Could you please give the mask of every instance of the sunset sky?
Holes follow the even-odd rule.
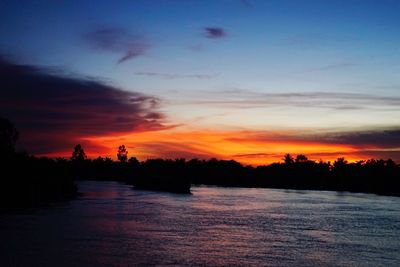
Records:
[[[352,161],[371,157],[400,160],[400,0],[299,1],[245,0],[198,1],[192,0],[92,1],[25,1],[5,0],[0,2],[0,115],[13,121],[20,133],[19,148],[37,155],[61,156],[70,157],[74,144],[81,143],[89,157],[108,156],[115,158],[118,145],[126,144],[130,155],[142,160],[149,158],[209,158],[234,159],[246,164],[256,165],[280,161],[285,153],[308,155],[312,159],[333,160],[341,155]]]

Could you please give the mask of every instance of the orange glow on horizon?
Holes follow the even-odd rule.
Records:
[[[304,154],[312,160],[316,160],[333,161],[339,157],[344,157],[350,162],[365,159],[354,147],[342,145],[321,143],[309,141],[287,140],[281,140],[272,134],[270,137],[257,138],[257,133],[242,131],[231,132],[215,131],[185,131],[179,132],[172,130],[141,132],[123,135],[113,135],[101,137],[90,137],[82,138],[84,147],[87,143],[90,148],[95,147],[93,150],[85,149],[88,156],[94,158],[98,156],[116,158],[117,147],[122,144],[126,146],[129,152],[128,157],[134,156],[140,160],[144,160],[150,158],[183,158],[190,159],[194,158],[207,159],[214,157],[220,159],[232,159],[247,165],[263,165],[275,162],[281,162],[284,155],[289,153],[293,156],[300,154]],[[64,156],[68,157],[71,155],[72,147],[71,150],[58,153],[47,154],[47,156]]]

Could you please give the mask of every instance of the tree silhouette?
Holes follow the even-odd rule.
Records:
[[[126,149],[125,145],[120,145],[122,146],[119,146],[117,154],[117,157],[120,162],[126,162],[128,158],[128,151]]]
[[[333,166],[336,168],[342,168],[346,166],[348,162],[347,161],[344,157],[342,157],[338,158],[334,163]]]
[[[12,155],[15,151],[15,144],[17,140],[19,135],[18,132],[14,126],[8,119],[2,118],[0,116],[0,156],[7,156]]]
[[[294,159],[290,154],[286,154],[283,159],[285,163],[285,164],[290,165],[288,164],[292,164],[294,163]]]
[[[295,162],[297,163],[301,163],[309,161],[308,160],[307,156],[303,155],[304,154],[301,154],[297,155]]]
[[[86,159],[87,157],[84,151],[84,150],[80,144],[77,144],[74,149],[73,153],[72,154],[71,160],[74,161],[82,161]]]

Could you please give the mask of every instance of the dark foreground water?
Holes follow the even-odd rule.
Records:
[[[4,215],[0,215],[0,266],[101,266],[198,265],[224,266],[229,265],[256,266],[400,266],[400,198],[360,194],[328,192],[274,190],[270,189],[245,189],[194,187],[191,195],[178,195],[166,193],[133,190],[128,186],[114,182],[80,182],[79,186],[84,195],[77,200],[44,208]]]

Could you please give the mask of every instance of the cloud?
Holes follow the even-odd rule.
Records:
[[[270,93],[254,92],[237,89],[238,90],[215,91],[211,92],[207,91],[199,100],[192,101],[191,104],[223,107],[230,108],[242,108],[246,109],[253,108],[293,107],[302,108],[322,108],[336,110],[354,110],[369,109],[392,110],[399,110],[400,102],[400,97],[394,96],[381,96],[368,94],[352,93],[320,92],[279,93]]]
[[[186,78],[203,79],[210,79],[215,77],[219,75],[217,74],[185,74],[171,73],[167,73],[147,72],[136,72],[135,75],[142,76],[158,77],[164,79],[182,79]]]
[[[261,164],[267,162],[280,161],[285,153],[298,154],[306,154],[310,158],[315,160],[322,159],[331,161],[339,157],[345,157],[352,161],[371,158],[381,158],[385,159],[390,158],[398,162],[400,159],[400,127],[392,129],[384,129],[358,130],[338,132],[312,133],[312,130],[306,133],[301,133],[304,131],[276,132],[272,131],[268,132],[256,131],[249,131],[238,133],[234,136],[229,136],[220,143],[227,142],[235,143],[235,147],[248,147],[245,152],[230,155],[230,157],[240,161]],[[250,150],[253,144],[258,144]]]
[[[204,29],[204,33],[205,37],[212,39],[218,39],[226,37],[227,35],[226,31],[222,28],[218,27],[207,27],[205,28]]]
[[[276,156],[275,154],[271,153],[243,153],[239,154],[235,154],[231,156],[234,158],[270,158]]]
[[[307,71],[309,72],[322,71],[326,71],[342,69],[348,68],[356,66],[356,64],[352,63],[340,63],[336,64],[332,64],[323,66],[316,68],[314,68]]]
[[[98,50],[111,52],[121,54],[117,62],[119,64],[145,54],[150,47],[149,43],[145,41],[143,37],[136,35],[131,34],[130,32],[123,28],[109,27],[103,27],[87,33],[84,36],[84,40],[94,49]]]
[[[249,131],[237,135],[242,137],[232,137],[225,139],[236,143],[257,142],[280,142],[294,144],[305,144],[309,143],[335,145],[342,145],[359,149],[381,149],[379,150],[388,149],[395,149],[400,150],[400,127],[396,128],[360,130],[334,131],[328,131],[316,133],[312,133],[313,129],[308,132],[300,134],[299,131],[295,132],[275,132]]]
[[[324,135],[318,136],[313,136],[310,138],[317,140],[321,142],[328,143],[343,144],[350,145],[358,147],[375,148],[395,148],[400,149],[400,128],[398,129],[386,129],[374,130],[354,131],[335,133],[329,133]]]
[[[145,132],[135,132],[125,135],[104,136],[88,138],[92,144],[104,146],[97,155],[115,155],[115,149],[118,144],[125,144],[133,154],[141,159],[152,158],[179,158],[184,157],[188,159],[196,157],[204,159],[214,157],[222,159],[234,159],[247,164],[257,165],[281,161],[284,154],[289,153],[294,155],[305,154],[315,160],[322,159],[331,161],[339,157],[345,156],[349,161],[371,158],[391,158],[396,161],[400,160],[400,151],[398,134],[393,131],[397,129],[353,131],[341,132],[332,132],[309,129],[306,133],[304,129],[261,131],[249,130],[245,131],[231,130],[226,131],[216,130],[212,128],[201,128],[191,132],[176,128],[170,130]],[[386,140],[386,136],[392,136]],[[363,136],[358,138],[353,136]]]
[[[213,152],[208,151],[204,151],[198,148],[196,148],[188,144],[177,141],[160,141],[151,143],[147,142],[141,145],[144,150],[146,150],[146,158],[170,158],[168,159],[182,158],[191,159],[196,158],[205,159],[210,158],[214,156]]]
[[[147,151],[151,157],[163,156],[168,157],[195,157],[206,158],[215,157],[225,159],[234,159],[243,163],[260,164],[281,161],[285,153],[298,154],[305,154],[312,159],[334,160],[339,157],[344,156],[350,160],[355,160],[371,158],[391,158],[397,161],[400,160],[400,127],[396,128],[361,130],[351,130],[338,132],[328,131],[320,131],[311,129],[306,132],[302,130],[270,131],[257,131],[253,130],[241,131],[215,131],[211,129],[195,132],[163,131],[152,132],[154,140],[160,140],[156,142],[148,142],[148,135],[136,134],[130,138],[142,151]]]
[[[134,131],[149,131],[165,129],[164,120],[164,115],[158,111],[159,99],[151,96],[135,92],[128,92],[89,78],[68,77],[56,72],[52,69],[39,68],[34,66],[16,64],[0,58],[0,115],[12,120],[21,133],[21,139],[30,153],[43,153],[69,147],[86,136],[98,136],[128,133]]]

